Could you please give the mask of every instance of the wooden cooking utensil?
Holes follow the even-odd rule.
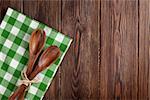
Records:
[[[46,35],[44,31],[40,29],[36,29],[36,30],[32,32],[29,44],[29,61],[26,73],[27,75],[28,76],[29,76],[33,69],[34,65],[35,62],[37,58],[42,50],[43,49],[46,38]]]
[[[53,62],[59,57],[60,53],[60,51],[58,47],[56,46],[51,46],[45,50],[42,54],[39,60],[38,65],[36,65],[36,66],[32,73],[30,74],[29,78],[30,80],[34,78],[37,74],[44,70],[48,67],[49,67],[49,65]]]
[[[31,80],[39,73],[48,67],[50,66],[48,65],[50,65],[59,57],[60,53],[60,51],[58,47],[56,46],[51,46],[47,48],[42,54],[39,60],[37,65],[36,65],[34,70],[32,72],[28,78]],[[26,85],[22,84],[18,90],[17,89],[17,93],[20,95],[16,95],[20,98],[17,99],[21,100],[19,99],[24,97],[21,96],[23,95],[25,90],[27,87]],[[8,99],[11,100],[15,100],[16,96],[14,96],[12,98],[12,96]]]
[[[46,38],[46,35],[44,31],[40,29],[36,29],[36,30],[32,32],[30,39],[29,46],[29,59],[26,73],[27,77],[31,74],[32,70],[33,70],[34,64],[37,58],[42,50],[43,49]],[[16,93],[15,91],[11,97],[12,97],[12,98],[17,96],[18,94],[17,90]]]
[[[54,46],[51,46],[45,50],[42,54],[39,60],[38,65],[36,65],[36,66],[32,73],[30,74],[29,79],[31,80],[39,73],[48,67],[49,67],[49,65],[53,62],[59,57],[60,53],[60,51],[58,47]],[[22,94],[22,91],[20,95],[18,98],[19,100],[23,100],[24,98],[24,93],[25,95],[24,91],[25,91],[24,89]]]

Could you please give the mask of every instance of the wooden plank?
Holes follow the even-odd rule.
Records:
[[[0,22],[1,22],[5,15],[8,7],[10,7],[17,10],[22,12],[23,11],[22,7],[23,9],[23,1],[11,0],[0,0]]]
[[[149,18],[150,12],[150,8],[149,6],[150,2],[147,0],[143,0],[145,1],[139,1],[139,70],[138,87],[139,85],[138,96],[139,100],[146,100],[150,99],[150,92],[149,94],[150,89],[149,84],[150,86],[149,75],[149,58],[150,60],[149,45],[150,47],[149,42],[149,37],[150,33],[148,32],[150,32],[149,28],[150,16]]]
[[[117,99],[125,99],[127,100],[131,99],[136,100],[137,98],[138,84],[137,86],[138,72],[138,1],[128,1],[122,0],[104,1],[102,0],[101,3],[101,56],[100,77],[100,99],[105,100],[110,100],[114,98]]]
[[[50,26],[53,26],[51,27],[58,29],[56,30],[60,30],[60,13],[61,15],[60,10],[61,5],[60,4],[61,2],[57,0],[58,1],[47,1],[37,0],[36,2],[34,1],[26,1],[24,0],[24,13],[27,15],[31,16],[31,17],[40,21]],[[53,81],[46,94],[45,95],[44,99],[47,100],[47,99],[52,100],[58,100],[60,96],[60,92],[59,89],[60,83],[59,79],[60,75],[59,76],[59,71],[58,71]]]
[[[98,56],[98,40],[99,24],[98,20],[99,12],[98,10],[99,2],[95,0],[96,1],[84,0],[75,0],[70,1],[64,0],[62,3],[62,32],[70,36],[74,39],[72,44],[65,58],[62,63],[61,70],[61,99],[64,100],[74,100],[78,99],[85,100],[98,100],[99,96],[99,87],[98,89],[99,83],[99,77]]]

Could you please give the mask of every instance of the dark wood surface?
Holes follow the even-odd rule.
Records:
[[[139,57],[138,59],[139,53],[139,35],[138,31],[139,27],[138,18],[139,18],[138,13],[139,15],[138,8],[138,1],[120,1],[122,2],[116,1],[112,1],[114,2],[101,2],[101,52],[100,83],[100,90],[104,90],[100,92],[100,98],[110,99],[112,98],[119,99],[123,99],[127,100],[132,99],[136,100],[139,92],[138,88],[139,74],[139,68],[138,63]]]
[[[150,51],[149,47],[150,23],[150,0],[29,0],[0,0],[0,21],[2,20],[8,7],[11,7],[22,12],[23,13],[52,27],[73,38],[73,42],[62,63],[51,85],[45,95],[43,99],[46,100],[113,100],[111,99],[120,100],[120,99],[127,100],[145,100],[150,99],[150,71],[149,67]]]

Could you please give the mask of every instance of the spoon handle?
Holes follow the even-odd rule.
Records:
[[[15,100],[16,98],[17,96],[18,98],[18,100],[24,100],[25,90],[27,87],[26,85],[22,84],[9,98],[9,100]],[[35,74],[31,76],[29,78],[31,81],[36,75]]]
[[[24,92],[18,96],[18,99],[20,100],[24,100],[25,93],[26,93],[24,89],[22,91]]]
[[[28,87],[26,85],[22,84],[12,95],[7,99],[10,100],[15,100],[17,96],[18,97],[20,94],[24,93],[24,90]]]
[[[29,76],[32,72],[34,68],[34,65],[36,61],[38,56],[40,55],[38,53],[37,55],[33,55],[29,57],[29,60],[27,69],[26,74],[28,78]],[[30,55],[31,55],[31,54],[30,53]]]
[[[18,99],[20,100],[24,100],[25,90],[26,89],[22,89],[22,91],[21,89],[18,95]],[[33,72],[29,74],[32,74],[28,76],[30,80],[34,79],[34,78],[37,74]],[[38,66],[37,64],[36,68]],[[26,88],[27,88],[27,87],[26,86]],[[20,92],[21,92],[21,93],[20,94]]]
[[[33,66],[36,60],[36,56],[31,56],[33,57],[29,57],[28,65],[26,73],[26,74],[28,78],[31,73],[33,69]],[[20,85],[22,86],[18,87],[18,88],[9,98],[9,100],[16,100],[14,99],[22,93],[20,92],[24,86]],[[23,91],[23,93],[24,93],[24,92]]]

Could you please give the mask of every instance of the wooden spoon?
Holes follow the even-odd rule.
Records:
[[[60,51],[58,47],[56,46],[51,46],[45,50],[42,54],[39,60],[38,65],[36,65],[36,66],[32,73],[30,74],[29,79],[31,80],[39,73],[44,70],[48,67],[49,67],[49,65],[53,62],[59,57],[60,53]]]
[[[26,70],[27,78],[31,73],[32,71],[36,60],[44,46],[45,40],[46,40],[46,36],[44,31],[40,29],[36,29],[36,30],[32,32],[30,39],[29,46],[29,59],[28,63],[27,72]],[[18,96],[19,92],[18,94],[18,90],[16,90],[11,97],[12,98],[13,98],[17,96]]]
[[[50,65],[59,57],[60,53],[60,51],[58,47],[54,46],[51,46],[47,48],[42,54],[40,58],[38,63],[33,71],[28,78],[31,80],[39,73],[48,67],[50,66],[48,65]],[[20,98],[23,99],[22,95],[24,95],[24,92],[27,87],[26,85],[22,84],[17,92],[19,95],[18,96],[19,98],[18,99],[20,100]],[[9,99],[9,100],[13,100],[17,97],[16,96],[12,98],[11,96]]]
[[[27,71],[26,73],[28,77],[29,76],[33,69],[34,65],[35,62],[37,58],[42,50],[43,49],[46,38],[46,35],[44,31],[40,29],[36,29],[36,30],[32,32],[29,44],[29,61]]]

